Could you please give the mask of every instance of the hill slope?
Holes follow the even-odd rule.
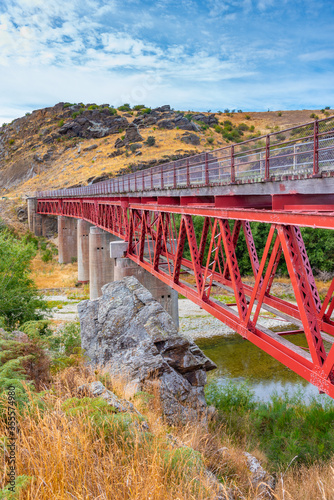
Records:
[[[108,105],[58,103],[53,107],[37,110],[0,128],[0,195],[12,198],[23,197],[33,194],[37,190],[83,185],[113,176],[124,169],[128,171],[139,169],[206,150],[210,150],[270,132],[280,130],[309,121],[314,110],[272,112],[202,113],[173,111],[168,105],[152,110],[148,108],[137,106],[133,109],[125,105],[116,110]],[[327,112],[316,111],[320,118],[325,117]],[[154,137],[155,141],[147,142],[149,136]]]

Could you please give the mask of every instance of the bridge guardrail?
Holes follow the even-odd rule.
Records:
[[[37,192],[36,197],[41,198],[64,197],[80,197],[96,195],[106,195],[173,189],[184,187],[199,187],[215,185],[224,185],[233,183],[262,182],[269,181],[274,177],[285,175],[298,175],[304,176],[315,175],[327,171],[334,170],[334,116],[320,120],[317,120],[295,127],[250,139],[214,150],[171,162],[158,166],[117,177],[91,185],[81,187]]]

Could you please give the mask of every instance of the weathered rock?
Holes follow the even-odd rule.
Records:
[[[252,485],[256,493],[255,500],[262,500],[266,499],[268,500],[274,498],[272,493],[275,486],[275,481],[274,477],[269,474],[263,468],[258,460],[253,456],[247,452],[244,452],[247,462],[247,466],[251,474],[251,479]]]
[[[157,123],[159,128],[170,130],[175,128],[175,123],[173,121],[164,119],[165,120],[161,120]]]
[[[188,134],[184,134],[181,139],[181,141],[187,144],[198,145],[200,144],[200,140],[198,136],[194,134],[190,134],[190,133]]]
[[[120,148],[125,146],[125,144],[123,140],[119,138],[115,141],[115,148]]]
[[[126,130],[125,135],[124,141],[123,141],[126,145],[131,143],[135,143],[144,140],[142,136],[139,134],[137,125],[132,123],[131,123]]]
[[[215,364],[204,355],[196,345],[179,334],[170,316],[143,286],[131,275],[118,282],[110,283],[102,288],[103,295],[98,300],[81,302],[78,307],[81,326],[82,346],[93,364],[106,366],[112,376],[119,376],[127,381],[126,391],[133,394],[141,390],[152,390],[158,383],[163,411],[170,421],[194,417],[206,408],[204,393],[204,385],[206,381],[206,372],[216,368]]]
[[[83,147],[83,151],[91,151],[97,148],[98,146],[97,144],[93,144],[88,146],[84,148]]]
[[[170,105],[164,105],[160,107],[158,107],[153,109],[152,112],[156,111],[161,112],[166,112],[171,110]]]

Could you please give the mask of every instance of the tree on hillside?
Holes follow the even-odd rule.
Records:
[[[6,229],[0,230],[0,315],[3,319],[5,326],[9,328],[13,328],[24,322],[42,317],[42,311],[46,309],[46,304],[39,296],[36,286],[30,276],[30,267],[31,261],[36,252],[36,248],[32,243],[28,243],[19,240]]]

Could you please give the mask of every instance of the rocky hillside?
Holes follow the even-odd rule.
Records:
[[[124,105],[117,109],[109,105],[59,103],[53,107],[37,110],[0,127],[0,195],[12,198],[24,198],[37,190],[84,185],[114,176],[119,172],[137,170],[200,152],[224,146],[232,142],[237,142],[273,131],[281,130],[310,120],[310,116],[315,113],[322,119],[329,111],[289,111],[260,113],[256,112],[228,111],[213,113],[182,112],[174,110],[168,105],[152,109],[141,106]]]

